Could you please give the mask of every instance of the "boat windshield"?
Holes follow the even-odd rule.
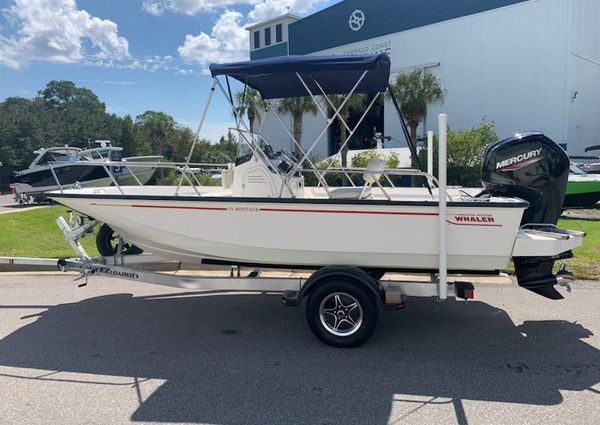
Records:
[[[238,165],[247,161],[251,158],[253,153],[258,150],[264,153],[269,159],[273,159],[277,157],[272,147],[260,134],[250,134],[239,137],[238,149],[236,163]]]
[[[36,165],[46,165],[49,163],[57,163],[72,162],[77,160],[77,151],[75,150],[63,149],[65,150],[54,150],[45,152],[43,156],[36,162]]]
[[[80,159],[85,160],[91,161],[105,159],[110,159],[110,151],[120,151],[120,148],[110,147],[104,148],[96,148],[80,152]]]
[[[570,167],[570,172],[573,174],[579,175],[582,174],[586,174],[585,172],[576,165],[575,164],[571,164]]]

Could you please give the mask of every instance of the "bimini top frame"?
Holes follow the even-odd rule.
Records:
[[[232,109],[238,128],[243,126],[246,131],[237,133],[250,145],[255,136],[245,123],[239,108],[235,104],[230,85],[229,77],[236,79],[245,85],[243,97],[247,87],[257,90],[268,105],[266,109],[274,114],[293,142],[301,156],[296,163],[284,176],[280,191],[280,196],[291,178],[300,170],[305,162],[309,163],[320,183],[329,194],[323,174],[316,170],[310,159],[310,155],[314,150],[331,125],[338,119],[347,131],[346,140],[341,141],[339,154],[345,147],[379,97],[389,89],[390,59],[386,54],[374,55],[294,56],[287,56],[251,61],[223,64],[211,64],[210,69],[213,80],[213,85],[197,131],[197,141],[215,88],[219,87]],[[311,145],[305,150],[293,136],[290,130],[278,114],[277,109],[271,104],[271,100],[289,97],[299,97],[309,95],[326,122],[325,126]],[[371,94],[373,98],[354,128],[350,128],[340,113],[352,94]],[[412,155],[418,163],[416,147],[410,136],[397,102],[391,90],[390,96],[399,118],[403,131]],[[337,108],[328,96],[337,94],[346,95],[345,99]],[[322,97],[327,105],[333,112],[331,117],[316,96]],[[195,141],[191,147],[187,160],[190,161],[195,145]],[[225,76],[227,91],[218,78]]]
[[[224,64],[210,64],[212,77],[229,76],[258,91],[264,100],[291,97],[307,96],[307,92],[316,93],[321,91],[325,94],[373,93],[384,92],[387,88],[390,72],[390,61],[388,55],[339,56],[285,56],[252,61]]]

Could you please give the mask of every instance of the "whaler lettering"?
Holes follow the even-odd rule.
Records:
[[[455,216],[455,220],[458,222],[467,222],[486,223],[495,223],[495,220],[493,216]]]

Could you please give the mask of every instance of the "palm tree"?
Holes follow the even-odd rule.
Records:
[[[302,158],[301,143],[301,138],[303,130],[303,118],[305,113],[310,113],[315,116],[317,112],[317,107],[312,98],[308,96],[303,97],[290,97],[281,99],[278,104],[278,112],[283,113],[290,113],[292,117],[292,131],[293,137],[297,143],[295,143],[295,154],[298,159]]]
[[[349,148],[349,143],[345,143],[348,136],[346,127],[341,120],[347,123],[350,116],[351,112],[361,111],[364,107],[367,96],[363,94],[352,94],[348,100],[344,103],[344,102],[348,96],[344,95],[330,95],[328,97],[333,107],[337,109],[343,104],[344,104],[343,108],[340,111],[338,120],[340,131],[340,143],[343,144],[341,151],[341,163],[342,167],[347,167],[347,156]]]
[[[430,104],[440,103],[444,101],[445,91],[436,75],[428,69],[422,68],[417,68],[413,70],[398,74],[390,86],[393,93],[400,105],[401,111],[411,131],[411,138],[416,141],[418,127],[420,122],[424,120],[427,112],[427,106]]]
[[[266,107],[266,101],[263,100],[259,92],[255,89],[247,88],[245,91],[243,90],[236,93],[235,97],[238,104],[237,110],[241,116],[246,112],[249,123],[249,128],[251,132],[254,132],[254,122],[261,115],[261,111]]]

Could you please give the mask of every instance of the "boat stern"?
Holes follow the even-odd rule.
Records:
[[[564,260],[573,257],[572,250],[582,245],[586,233],[577,231],[561,229],[552,225],[528,225],[522,227],[518,233],[513,250],[513,260],[515,268],[515,272],[519,286],[532,291],[547,298],[556,300],[564,298],[556,288],[556,285],[563,284],[574,277],[562,265],[557,273],[553,271],[555,262]]]

